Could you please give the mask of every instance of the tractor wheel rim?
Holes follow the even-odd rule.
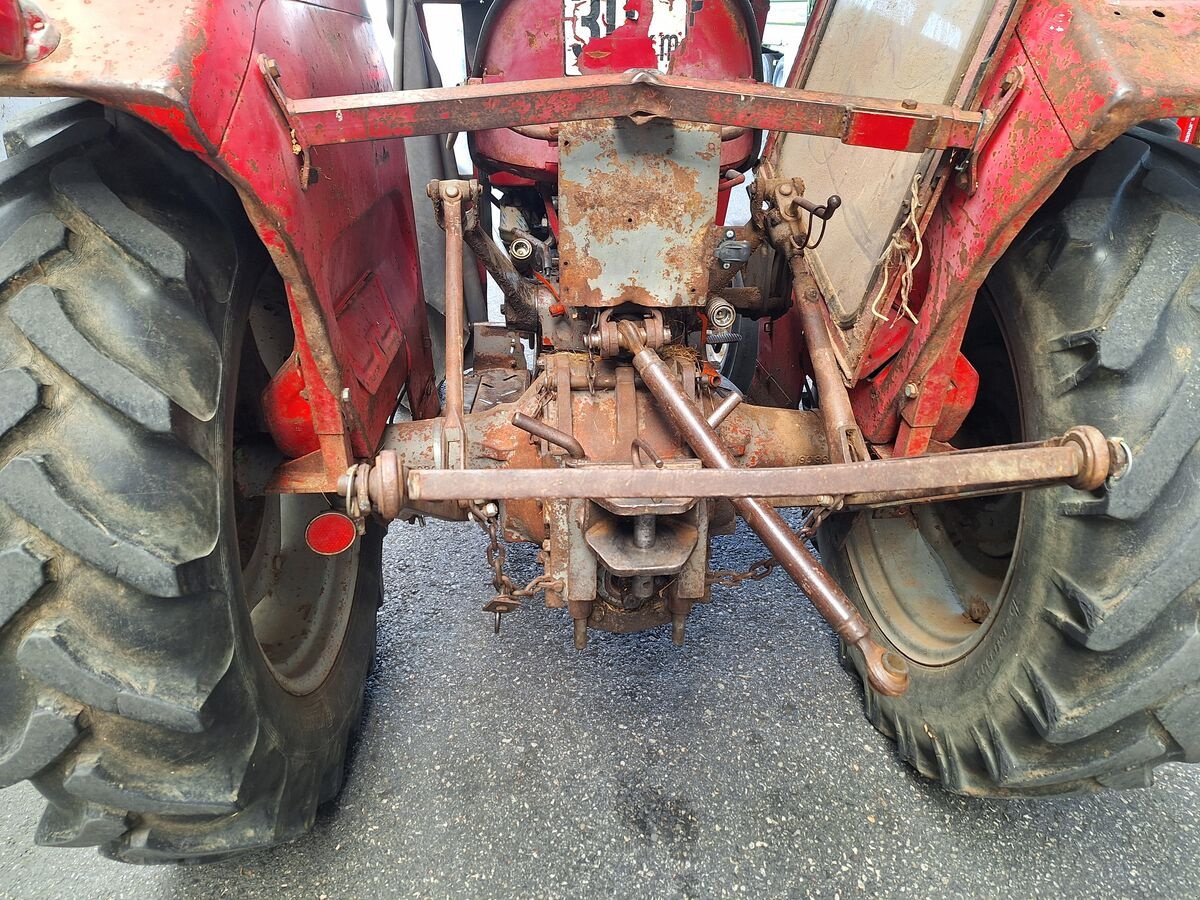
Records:
[[[304,534],[310,520],[329,507],[323,495],[277,495],[266,498],[253,551],[243,569],[242,580],[254,634],[276,680],[290,693],[303,696],[319,688],[336,662],[348,625],[357,583],[359,542],[337,557],[319,556],[308,547]]]
[[[928,666],[950,665],[976,649],[996,620],[1015,568],[1024,502],[1021,493],[865,512],[852,523],[845,543],[848,560],[870,614],[890,642],[909,659]],[[981,347],[973,357],[964,343],[964,351],[981,375],[977,404],[954,443],[965,447],[1017,442],[1023,439],[1017,379],[1009,350],[991,299],[981,293],[972,322]]]

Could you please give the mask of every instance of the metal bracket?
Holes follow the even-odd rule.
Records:
[[[301,189],[306,190],[320,179],[320,170],[311,163],[311,148],[305,144],[296,129],[292,125],[289,109],[289,101],[280,83],[280,71],[275,60],[264,54],[259,54],[258,63],[270,92],[280,110],[289,129],[292,151],[299,161],[299,178]]]
[[[993,106],[983,111],[977,134],[972,146],[966,151],[955,167],[957,186],[972,196],[978,188],[977,165],[979,155],[993,137],[998,126],[1010,110],[1024,83],[1025,73],[1023,67],[1017,66],[1007,72],[1002,79],[999,93]]]

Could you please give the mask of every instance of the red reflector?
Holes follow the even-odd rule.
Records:
[[[1,0],[0,5],[0,61],[7,63],[24,61],[27,35],[25,14],[16,0]]]
[[[20,64],[34,62],[42,59],[57,48],[60,38],[57,28],[43,16],[32,0],[0,0],[0,64]]]
[[[352,519],[339,512],[327,511],[316,516],[307,526],[305,535],[306,541],[311,550],[320,555],[331,556],[337,555],[347,550],[352,546],[357,535],[356,526]]]

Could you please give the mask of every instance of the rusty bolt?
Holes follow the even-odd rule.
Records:
[[[280,78],[280,72],[276,60],[272,59],[268,59],[264,61],[264,68],[267,74],[272,78]]]
[[[909,110],[913,110],[917,108],[918,103],[915,99],[907,98],[903,100],[901,104],[903,108]]]
[[[351,390],[347,387],[343,389],[341,395],[341,399],[343,403],[351,403]]]
[[[903,391],[904,397],[911,400],[917,397],[919,392],[919,389],[916,383],[912,382],[907,382],[904,386]]]
[[[792,194],[794,190],[793,185],[789,182],[785,182],[778,187],[778,191],[781,195],[788,196]]]
[[[444,190],[444,196],[447,198],[453,199],[458,197],[460,193],[459,189],[456,185],[450,184]]]

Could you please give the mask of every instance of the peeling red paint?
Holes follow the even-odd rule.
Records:
[[[585,40],[589,33],[571,24],[584,14],[590,3],[579,1],[564,8],[564,0],[525,0],[494,4],[480,42],[474,76],[489,82],[562,78],[567,50],[567,35],[597,53],[611,44]],[[752,79],[755,69],[755,23],[735,0],[705,0],[688,26],[686,36],[669,57],[668,73],[696,78],[712,78],[731,82]],[[558,172],[557,144],[522,135],[506,127],[473,132],[470,136],[474,154],[488,172],[517,175],[543,184],[555,182]],[[634,68],[662,68],[660,60],[648,38],[626,54],[624,49],[594,62],[590,72],[611,72]],[[752,153],[752,135],[746,133],[722,142],[722,169],[740,167]],[[649,34],[652,0],[637,0],[639,33]],[[612,36],[630,27],[630,22],[617,27]]]
[[[633,68],[656,68],[658,64],[657,54],[649,33],[654,14],[654,0],[626,0],[624,8],[626,21],[607,36],[593,38],[584,45],[578,60],[580,70],[585,73],[621,72]]]

